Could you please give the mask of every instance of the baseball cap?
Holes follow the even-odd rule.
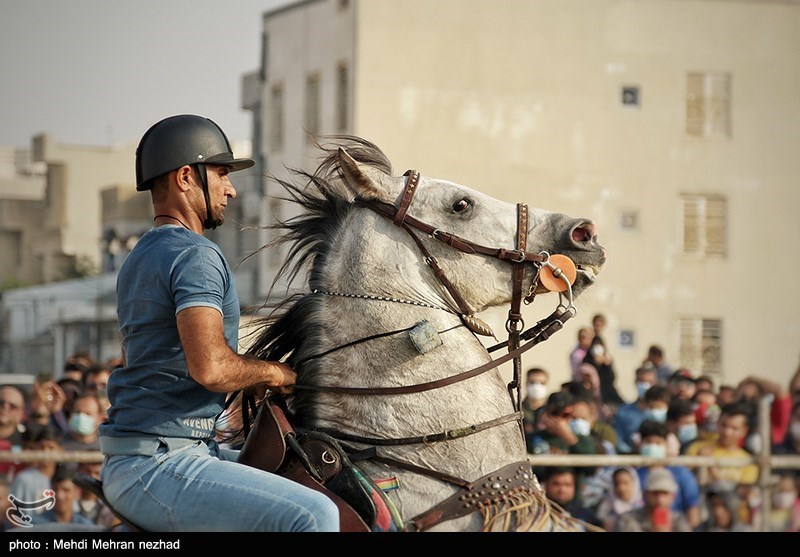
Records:
[[[683,368],[674,372],[670,377],[670,382],[684,381],[685,382],[695,383],[696,381],[688,369]]]
[[[655,468],[657,469],[650,470],[645,482],[645,490],[648,491],[662,492],[677,493],[677,485],[671,472],[664,468]]]

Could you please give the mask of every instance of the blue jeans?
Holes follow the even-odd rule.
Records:
[[[146,530],[159,532],[218,531],[339,531],[338,507],[327,496],[284,477],[237,463],[238,451],[219,448],[215,442],[198,442],[171,450],[162,444],[153,456],[135,455],[110,455],[106,457],[101,472],[104,494],[113,507],[133,523]]]

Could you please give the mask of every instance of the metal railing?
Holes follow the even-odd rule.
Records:
[[[759,467],[759,479],[757,483],[762,492],[762,504],[758,518],[760,524],[754,525],[760,531],[769,531],[768,519],[771,509],[771,495],[774,470],[800,470],[800,455],[772,455],[770,412],[770,400],[762,400],[759,410],[760,435],[762,440],[760,454],[739,458],[706,456],[690,456],[682,455],[662,458],[637,455],[617,455],[595,454],[580,455],[570,454],[528,454],[529,459],[535,467],[556,467],[561,466],[580,467],[635,466],[685,466],[690,468],[705,469],[718,466],[731,467],[741,467],[753,464]],[[103,454],[97,451],[9,451],[0,451],[0,462],[25,463],[34,463],[43,461],[89,463],[103,463]]]

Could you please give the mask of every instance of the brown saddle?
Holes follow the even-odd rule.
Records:
[[[340,517],[340,532],[359,532],[382,531],[386,528],[389,503],[382,491],[364,474],[355,467],[337,441],[325,434],[317,432],[297,432],[290,423],[282,406],[266,398],[259,406],[255,419],[242,447],[238,461],[250,466],[281,475],[325,494],[338,506]],[[399,530],[403,527],[395,520],[393,530]]]

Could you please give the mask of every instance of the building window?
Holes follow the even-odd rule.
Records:
[[[271,116],[271,120],[269,128],[270,132],[270,149],[274,152],[279,151],[283,148],[284,138],[284,91],[282,85],[276,85],[272,87],[271,96],[271,102],[270,106]]]
[[[635,331],[631,330],[619,330],[619,346],[625,348],[630,348],[635,346],[636,342],[635,335]]]
[[[337,68],[337,104],[336,125],[338,133],[344,133],[348,131],[349,123],[349,71],[346,63],[340,63]]]
[[[313,144],[315,135],[319,134],[320,130],[320,78],[318,72],[308,76],[306,82],[305,113],[305,129],[307,133],[308,142]]]
[[[629,106],[636,107],[640,105],[640,92],[638,86],[623,86],[621,94],[621,101],[624,106]]]
[[[679,323],[679,342],[680,366],[702,374],[719,377],[722,371],[722,321],[718,319],[694,318],[680,318]]]
[[[681,198],[682,232],[682,251],[683,255],[717,256],[724,257],[726,253],[727,219],[727,203],[723,196],[713,195],[683,194]]]
[[[623,230],[639,230],[639,211],[631,209],[629,210],[622,210],[620,217],[620,225]]]
[[[689,136],[702,137],[731,137],[732,133],[731,116],[731,74],[713,73],[689,73],[687,77],[686,120],[686,129]]]

